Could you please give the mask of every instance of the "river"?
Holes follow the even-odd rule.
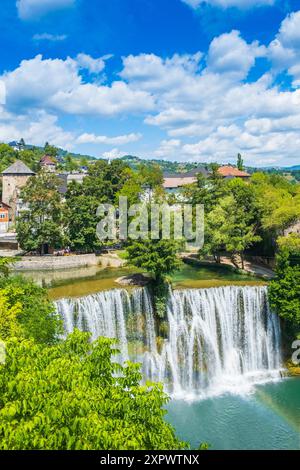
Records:
[[[208,442],[213,449],[300,449],[300,379],[282,379],[281,336],[279,321],[269,308],[266,283],[225,271],[184,267],[173,279],[176,289],[169,293],[167,318],[159,327],[154,316],[151,299],[147,288],[124,290],[116,282],[116,277],[130,273],[127,269],[119,271],[107,270],[94,272],[84,271],[71,279],[52,279],[49,291],[64,321],[66,334],[76,327],[90,331],[94,340],[99,336],[116,337],[119,341],[121,353],[118,359],[121,362],[128,359],[142,363],[144,378],[161,381],[172,398],[167,408],[167,419],[174,426],[179,437],[189,442],[194,449],[202,442]]]

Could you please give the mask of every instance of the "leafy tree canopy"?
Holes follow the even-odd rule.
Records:
[[[51,347],[40,346],[29,340],[20,341],[14,338],[8,340],[6,344],[6,360],[4,365],[0,365],[0,450],[110,450],[150,450],[181,449],[187,446],[176,438],[172,427],[164,421],[164,407],[168,400],[161,385],[155,384],[140,385],[141,376],[139,365],[128,363],[123,368],[111,359],[117,351],[113,347],[113,340],[101,338],[92,345],[89,340],[89,334],[75,331],[66,341]]]
[[[10,277],[0,278],[0,292],[1,296],[0,317],[0,338],[4,339],[9,336],[14,336],[13,332],[18,332],[18,334],[26,338],[33,338],[37,343],[48,344],[53,344],[58,340],[62,330],[62,326],[61,321],[56,312],[53,304],[48,298],[46,290],[38,286],[32,280],[27,280],[21,276],[8,276]]]
[[[60,179],[54,175],[46,172],[43,172],[38,175],[30,179],[28,183],[21,193],[23,202],[27,204],[28,210],[24,210],[20,215],[17,222],[17,235],[21,248],[27,251],[36,251],[43,252],[43,245],[47,244],[53,248],[60,248],[67,242],[64,227],[63,210],[63,206],[59,190],[61,183]]]

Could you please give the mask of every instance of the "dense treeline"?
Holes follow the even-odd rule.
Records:
[[[90,163],[86,156],[76,157],[66,152],[60,157],[61,150],[54,146],[53,146],[46,142],[43,148],[34,146],[27,146],[22,138],[21,141],[17,144],[18,150],[5,143],[0,143],[0,173],[12,164],[17,160],[22,160],[29,168],[35,172],[39,171],[40,167],[39,163],[41,159],[45,154],[53,158],[57,162],[57,171],[81,171],[81,167],[85,167]]]

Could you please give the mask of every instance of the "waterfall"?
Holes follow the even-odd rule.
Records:
[[[66,335],[76,327],[92,333],[92,339],[102,336],[119,339],[120,361],[130,360],[142,363],[142,368],[145,379],[163,382],[169,392],[176,396],[195,396],[234,391],[239,392],[249,389],[253,384],[280,377],[281,358],[280,325],[278,317],[270,311],[266,287],[243,287],[230,286],[218,288],[170,291],[167,303],[167,328],[162,338],[158,336],[158,326],[154,315],[151,297],[147,288],[136,289],[130,294],[124,289],[113,290],[92,295],[79,299],[64,299],[57,302],[57,309],[63,319]]]

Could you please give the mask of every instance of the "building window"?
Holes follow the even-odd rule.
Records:
[[[5,213],[0,213],[0,219],[5,219],[7,216]]]

